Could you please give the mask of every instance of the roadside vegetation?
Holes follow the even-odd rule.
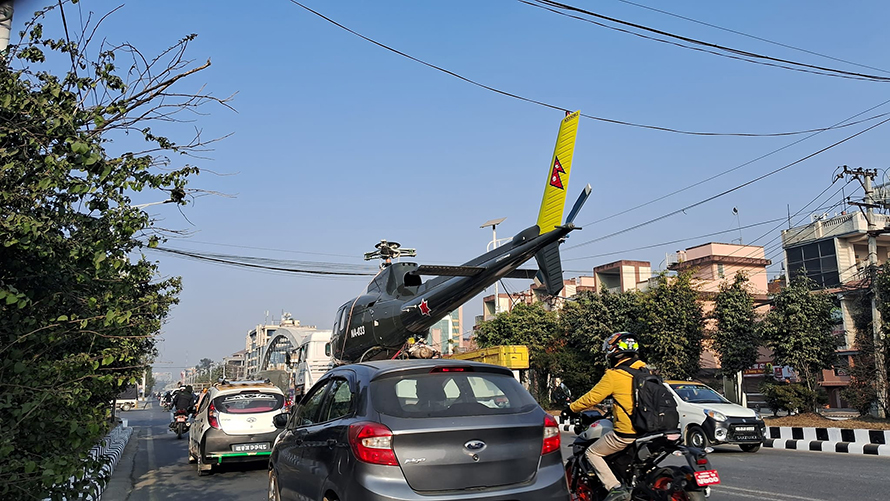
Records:
[[[186,183],[199,169],[181,161],[182,155],[204,148],[200,135],[181,145],[151,130],[150,126],[177,121],[176,113],[223,100],[181,89],[183,79],[210,65],[194,65],[183,56],[194,35],[189,35],[158,56],[144,55],[128,44],[111,45],[101,39],[94,20],[81,29],[65,25],[64,9],[71,4],[61,2],[37,13],[21,34],[21,41],[0,58],[0,215],[0,428],[0,494],[10,499],[82,499],[90,483],[84,476],[98,476],[100,463],[86,454],[113,427],[111,401],[124,387],[137,381],[155,356],[155,337],[177,298],[181,285],[178,277],[161,278],[157,265],[142,254],[141,249],[157,245],[168,232],[130,199],[133,196],[184,206],[195,194]],[[44,33],[43,19],[63,20],[59,33]]]

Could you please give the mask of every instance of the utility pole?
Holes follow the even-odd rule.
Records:
[[[884,228],[878,229],[874,215],[874,207],[881,207],[875,203],[872,182],[877,174],[877,169],[851,169],[844,165],[842,175],[851,175],[861,182],[865,193],[865,199],[863,204],[855,204],[866,209],[868,244],[868,264],[872,290],[871,307],[876,369],[877,417],[885,418],[887,383],[887,377],[884,359],[884,339],[881,316],[877,306],[877,270],[878,266],[876,238],[879,234],[890,231]]]
[[[12,23],[14,0],[0,0],[0,61],[5,57],[9,42]]]
[[[493,250],[498,247],[498,241],[496,235],[496,226],[504,221],[507,218],[496,219],[487,221],[480,226],[480,228],[485,228],[490,226],[492,228],[493,236],[492,241],[488,244],[492,248],[486,250]],[[499,312],[499,292],[498,281],[496,281],[494,285],[494,314],[496,317]]]

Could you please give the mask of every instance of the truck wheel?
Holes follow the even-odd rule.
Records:
[[[131,410],[131,406],[129,403],[125,403],[121,406],[121,410],[125,412]]]

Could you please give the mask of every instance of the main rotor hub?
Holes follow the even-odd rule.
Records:
[[[365,253],[364,258],[365,260],[382,259],[383,261],[382,266],[386,266],[392,263],[392,259],[399,258],[403,256],[408,257],[412,257],[416,256],[416,249],[402,248],[398,242],[390,242],[386,240],[382,240],[375,245],[376,251]]]

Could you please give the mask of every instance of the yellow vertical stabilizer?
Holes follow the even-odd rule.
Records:
[[[537,223],[541,234],[546,233],[561,225],[572,162],[580,111],[576,111],[564,118],[561,122],[555,148],[548,172],[548,176]]]

